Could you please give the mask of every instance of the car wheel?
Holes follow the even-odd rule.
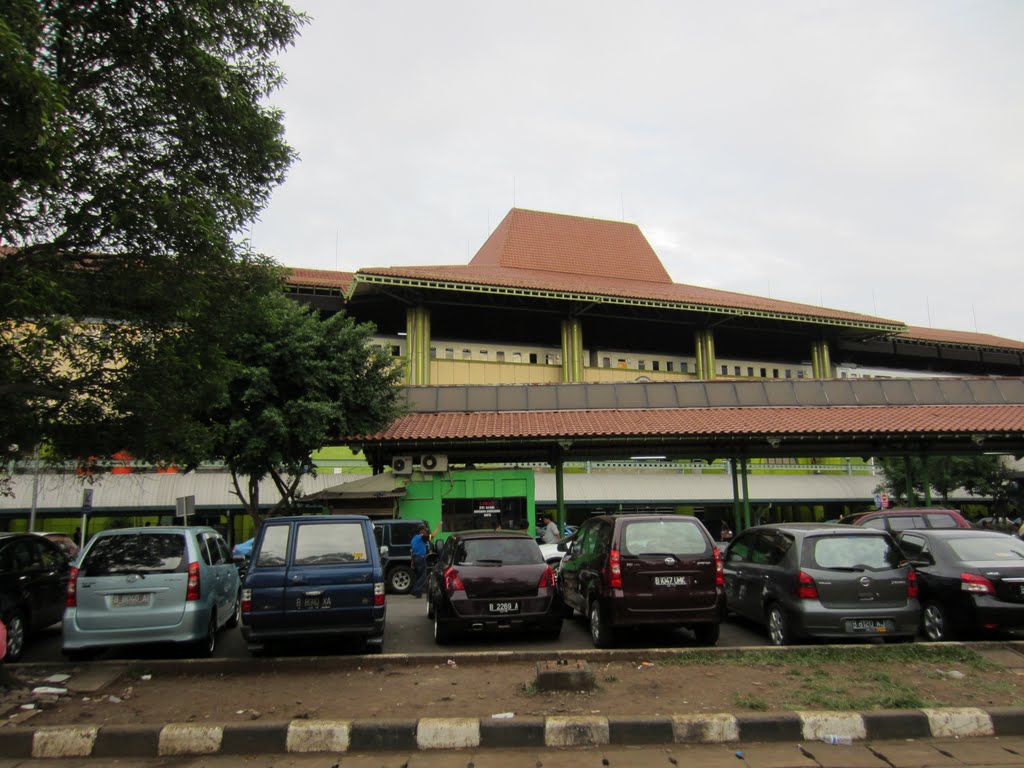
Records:
[[[231,616],[228,620],[225,625],[226,628],[234,628],[238,626],[240,620],[241,610],[241,591],[240,589],[236,595],[236,602]]]
[[[24,615],[21,611],[15,610],[6,624],[7,635],[6,654],[5,661],[10,662],[15,662],[19,660],[23,654],[27,637],[27,623]]]
[[[720,626],[717,622],[713,624],[705,624],[694,626],[692,629],[698,644],[709,646],[713,646],[717,643],[720,633]]]
[[[446,644],[451,641],[453,634],[447,623],[441,621],[435,607],[434,618],[434,638],[436,643],[440,645]]]
[[[954,634],[950,626],[948,617],[941,605],[935,602],[930,602],[925,605],[922,614],[922,631],[927,640],[934,642],[946,641],[952,639]]]
[[[429,593],[427,595],[427,618],[432,621],[435,617],[436,612],[436,608],[434,602]]]
[[[200,658],[208,658],[212,656],[216,645],[216,635],[217,629],[215,612],[211,612],[210,618],[206,632],[202,638],[198,639],[195,643],[195,655]]]
[[[387,584],[389,591],[395,594],[405,594],[411,591],[413,584],[413,572],[409,567],[403,566],[397,566],[388,571]]]
[[[598,600],[594,600],[590,605],[589,614],[589,621],[590,629],[593,645],[597,648],[609,648],[614,642],[614,631],[609,625],[602,611]]]
[[[767,626],[769,639],[774,646],[782,646],[790,644],[792,640],[791,635],[785,615],[783,611],[779,605],[773,604],[770,608],[768,614],[768,622]]]

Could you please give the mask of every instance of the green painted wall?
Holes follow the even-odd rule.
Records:
[[[437,474],[418,473],[406,484],[406,494],[398,503],[399,517],[405,519],[422,519],[433,530],[441,519],[445,500],[494,500],[520,498],[525,498],[525,514],[530,535],[535,535],[536,519],[534,477],[532,470],[460,470]],[[437,538],[445,538],[450,531],[441,531]]]

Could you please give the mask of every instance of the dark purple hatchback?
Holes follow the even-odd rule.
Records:
[[[434,622],[435,641],[440,644],[450,641],[457,633],[533,630],[550,639],[557,638],[562,628],[563,604],[555,588],[554,572],[544,560],[536,542],[524,532],[496,530],[459,532],[448,538],[435,565],[429,575],[427,589],[428,615]]]

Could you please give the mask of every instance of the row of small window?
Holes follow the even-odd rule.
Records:
[[[796,369],[795,374],[793,369],[785,369],[747,366],[745,375],[749,377],[770,378],[777,379],[781,378],[790,379],[794,378],[801,379],[805,378],[805,369]],[[732,372],[730,375],[730,366],[726,365],[721,365],[721,375],[726,376],[743,376],[743,366],[736,365],[732,367]]]

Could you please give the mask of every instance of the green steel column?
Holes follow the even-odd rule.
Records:
[[[748,470],[746,457],[741,457],[740,462],[743,497],[743,507],[744,529],[751,526],[751,511],[749,495],[748,478]]]
[[[914,506],[915,502],[915,494],[913,488],[913,470],[911,462],[911,457],[908,455],[904,455],[905,483],[906,483],[907,503],[908,506]]]
[[[812,374],[812,378],[817,379],[821,378],[821,371],[819,347],[817,342],[813,342],[811,350]]]
[[[425,385],[430,383],[430,317],[429,308],[422,306],[408,307],[406,314],[407,326],[406,334],[407,354],[407,383],[411,385]]]
[[[696,365],[696,375],[699,380],[703,380],[707,378],[706,366],[704,354],[703,331],[699,330],[694,332],[694,342]]]
[[[562,354],[561,369],[561,382],[566,383],[571,381],[571,370],[572,366],[571,359],[571,347],[570,336],[571,332],[570,328],[571,320],[562,320],[561,325],[561,350]]]
[[[714,332],[710,329],[706,329],[704,333],[705,341],[705,361],[708,371],[707,379],[714,379],[716,376],[716,357],[714,341]]]
[[[733,497],[733,509],[734,523],[733,530],[737,533],[742,530],[741,508],[739,494],[739,479],[737,475],[737,462],[735,458],[729,458]]]
[[[566,514],[564,492],[564,464],[560,455],[555,465],[556,481],[556,491],[557,521],[560,535],[564,535],[566,520]]]
[[[827,340],[818,340],[812,344],[812,374],[815,379],[824,379],[833,377],[829,346]]]
[[[834,377],[830,356],[830,348],[828,342],[822,339],[821,344],[821,350],[820,355],[821,359],[822,377],[828,379]]]
[[[932,506],[932,499],[929,468],[926,454],[922,452],[921,456],[922,462],[922,478],[921,478],[924,488],[924,504],[927,508]]]
[[[697,372],[697,378],[704,380],[713,379],[715,375],[715,355],[713,330],[708,329],[700,329],[695,332],[695,352]]]

